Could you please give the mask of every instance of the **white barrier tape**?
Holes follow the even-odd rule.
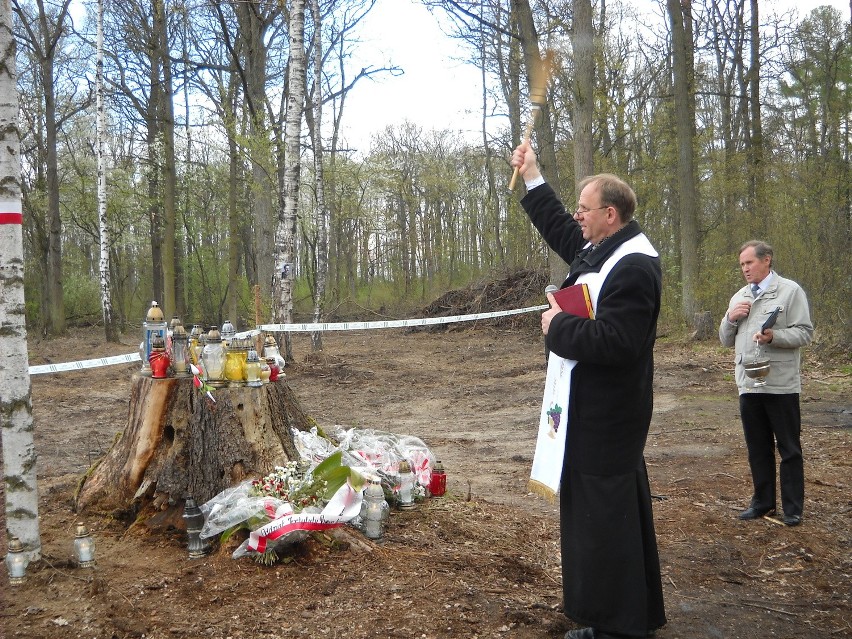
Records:
[[[257,331],[282,332],[310,332],[383,329],[434,325],[496,318],[549,309],[549,304],[525,308],[494,312],[431,318],[361,322],[282,324],[268,324],[259,326],[250,333],[255,335]],[[140,353],[131,353],[123,355],[64,363],[32,366],[29,367],[29,374],[34,375],[64,372],[141,361]]]
[[[29,374],[32,375],[63,372],[75,370],[81,370],[105,366],[142,361],[139,352],[122,355],[72,362],[45,365],[29,366]]]
[[[356,330],[366,330],[434,325],[494,318],[549,309],[549,305],[536,306],[506,311],[431,318],[361,322],[321,323],[286,324],[267,324],[257,327],[261,330],[271,332],[302,332]]]

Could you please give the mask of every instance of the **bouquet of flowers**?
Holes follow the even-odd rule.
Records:
[[[342,463],[342,454],[338,452],[328,457],[311,470],[307,470],[304,462],[289,462],[260,479],[248,480],[219,494],[201,507],[206,520],[200,536],[206,538],[221,534],[221,541],[227,541],[237,530],[249,529],[249,537],[233,552],[234,559],[248,555],[267,565],[278,560],[278,551],[284,546],[304,540],[312,531],[319,531],[341,526],[359,514],[362,498],[363,476]]]
[[[362,473],[379,476],[388,501],[392,503],[398,503],[401,484],[399,466],[402,461],[407,461],[416,478],[411,490],[415,502],[424,499],[426,494],[425,487],[429,486],[435,459],[433,454],[422,440],[412,436],[396,434],[379,430],[336,427],[329,429],[329,436],[338,443],[319,435],[316,428],[306,431],[293,430],[294,441],[302,459],[322,459],[334,452],[342,452],[344,463]]]

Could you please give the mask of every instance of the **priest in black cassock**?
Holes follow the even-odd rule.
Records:
[[[541,315],[546,347],[558,356],[576,362],[571,375],[568,398],[567,437],[559,486],[564,613],[583,627],[569,631],[565,639],[608,639],[612,637],[649,637],[666,622],[650,489],[643,453],[652,415],[653,350],[661,301],[661,268],[658,254],[633,218],[637,196],[623,180],[609,173],[584,178],[576,211],[569,214],[551,187],[543,179],[528,141],[516,148],[511,159],[528,188],[521,204],[545,241],[571,268],[562,287],[585,282],[589,287],[595,312],[594,320],[563,312],[550,295],[551,308]]]

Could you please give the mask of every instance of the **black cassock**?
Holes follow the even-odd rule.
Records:
[[[623,475],[595,476],[567,470],[560,492],[561,514],[562,570],[565,614],[580,624],[610,632],[641,636],[666,624],[658,554],[651,508],[651,498],[644,462],[635,472]]]

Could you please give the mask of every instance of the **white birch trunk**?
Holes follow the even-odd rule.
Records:
[[[290,41],[290,56],[288,76],[289,92],[286,103],[285,126],[285,153],[283,209],[280,213],[275,238],[276,272],[274,276],[273,311],[274,322],[291,323],[293,314],[292,284],[296,262],[295,240],[299,193],[300,166],[300,143],[302,116],[306,88],[304,35],[305,15],[305,0],[292,0],[289,25]]]
[[[313,99],[314,141],[315,184],[316,202],[316,217],[315,221],[317,232],[316,255],[316,271],[313,320],[316,324],[322,321],[328,266],[327,254],[329,221],[325,198],[324,187],[325,180],[323,166],[324,159],[322,141],[322,27],[319,0],[310,0],[312,19],[314,28],[313,47],[313,72],[314,76]],[[322,351],[322,332],[316,330],[311,336],[313,352]]]
[[[9,0],[0,0],[0,49],[2,56],[0,63],[0,432],[2,439],[6,526],[9,534],[20,539],[31,559],[40,559],[41,546],[39,529],[36,466],[37,457],[34,442],[25,314],[19,148],[18,115],[18,99],[16,83],[16,48],[12,30],[12,14]]]
[[[105,117],[104,94],[103,61],[103,0],[98,0],[97,9],[97,51],[96,74],[96,104],[97,114],[96,129],[97,143],[96,147],[98,180],[97,193],[100,240],[100,288],[102,311],[107,341],[116,341],[111,300],[110,263],[111,229],[107,216],[106,163],[104,150],[105,142]]]

